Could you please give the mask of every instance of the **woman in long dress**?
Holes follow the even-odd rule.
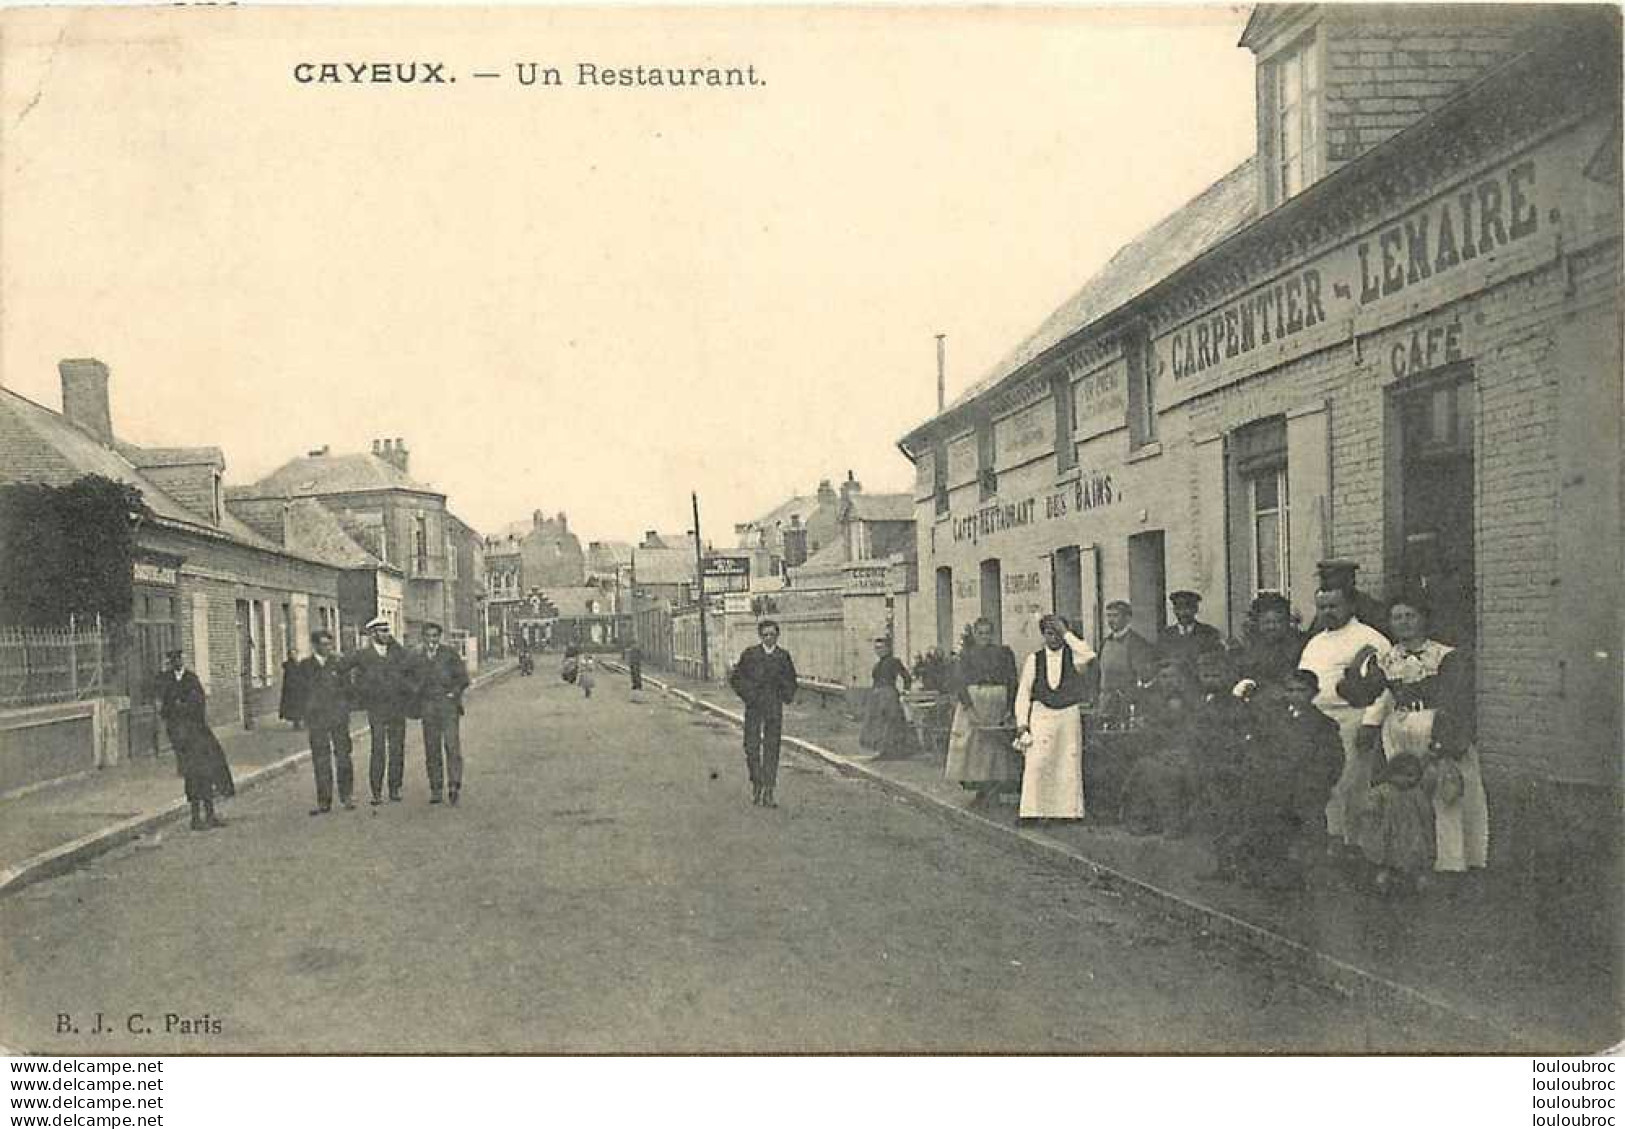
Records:
[[[866,704],[865,717],[860,737],[860,746],[874,753],[877,759],[900,759],[915,753],[914,734],[903,711],[899,693],[899,681],[905,690],[912,686],[912,678],[904,664],[893,655],[890,640],[884,636],[873,641],[877,661],[872,669],[870,693]]]
[[[1044,647],[1026,659],[1019,679],[1015,711],[1021,742],[1026,748],[1020,809],[1022,819],[1079,819],[1085,815],[1083,784],[1083,725],[1080,707],[1086,693],[1084,668],[1097,657],[1088,644],[1073,634],[1063,618],[1049,614],[1039,620]]]
[[[1472,668],[1466,654],[1427,636],[1426,610],[1420,599],[1409,597],[1390,601],[1389,620],[1396,643],[1381,657],[1358,662],[1367,693],[1376,690],[1383,750],[1389,761],[1402,754],[1410,754],[1426,765],[1434,818],[1434,869],[1439,872],[1458,873],[1487,866],[1489,832],[1487,802],[1475,738]]]
[[[990,801],[999,791],[1022,779],[1020,760],[1009,745],[1013,734],[1012,707],[1016,697],[1017,671],[1014,653],[1005,645],[994,643],[992,621],[983,617],[973,624],[971,642],[963,647],[956,663],[957,699],[949,740],[945,777],[976,793],[971,805],[980,806]]]

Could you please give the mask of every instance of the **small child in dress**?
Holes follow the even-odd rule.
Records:
[[[1423,784],[1425,772],[1422,762],[1414,754],[1400,753],[1387,762],[1371,789],[1368,805],[1357,824],[1357,843],[1375,869],[1374,884],[1379,893],[1412,893],[1420,887],[1434,860],[1433,801]]]

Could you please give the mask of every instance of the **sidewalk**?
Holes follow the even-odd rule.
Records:
[[[1535,885],[1510,869],[1491,869],[1451,891],[1435,888],[1412,897],[1385,900],[1360,889],[1330,866],[1312,875],[1308,891],[1282,894],[1198,879],[1214,868],[1205,835],[1173,840],[1157,836],[1136,837],[1117,826],[1055,824],[1036,831],[1018,825],[1014,806],[966,812],[967,793],[942,778],[942,757],[924,754],[900,761],[875,761],[857,748],[858,725],[837,704],[799,701],[786,710],[786,742],[891,789],[909,794],[990,833],[1011,835],[1028,847],[1068,859],[1090,871],[1090,879],[1145,899],[1151,907],[1289,962],[1346,991],[1377,993],[1413,1006],[1447,1014],[1481,1032],[1484,1050],[1591,1053],[1620,1040],[1619,923],[1597,918],[1609,901],[1590,889],[1566,891]],[[738,718],[739,704],[726,689],[664,674],[645,682],[698,700],[705,708]],[[1608,938],[1607,944],[1585,943],[1589,936]]]
[[[0,800],[0,896],[69,868],[189,813],[172,755],[132,757],[120,764]],[[223,726],[215,728],[240,792],[309,764],[308,734],[273,716],[265,716],[250,731]],[[476,690],[516,668],[507,662],[480,672],[470,689]],[[351,733],[364,742],[367,734],[363,715],[356,715],[362,722]],[[364,769],[365,748],[357,746]],[[223,812],[229,818],[229,800]]]

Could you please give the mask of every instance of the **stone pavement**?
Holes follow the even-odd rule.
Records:
[[[859,751],[857,722],[838,704],[805,693],[787,712],[784,732],[848,771],[859,772],[949,810],[991,831],[1018,836],[1030,845],[1062,852],[1093,871],[1094,880],[1130,887],[1156,907],[1288,960],[1348,990],[1376,990],[1474,1022],[1485,1032],[1485,1050],[1583,1053],[1618,1044],[1622,1034],[1620,923],[1613,918],[1614,897],[1577,866],[1572,884],[1541,882],[1506,865],[1408,897],[1380,898],[1329,864],[1311,875],[1307,891],[1286,894],[1200,879],[1214,868],[1206,837],[1133,836],[1117,825],[1048,823],[1038,831],[1019,825],[1013,805],[982,812],[964,811],[969,794],[942,778],[942,757],[923,753],[904,760],[877,761]],[[724,688],[662,673],[645,681],[693,696],[715,709],[737,711],[740,703]]]
[[[0,799],[0,895],[69,867],[113,847],[148,834],[186,812],[182,786],[171,755],[133,757],[109,767]],[[310,771],[307,733],[274,716],[264,716],[251,731],[223,725],[215,729],[240,790],[291,771]],[[354,714],[357,776],[364,780],[367,760],[365,717]],[[475,689],[514,669],[510,663],[484,671],[474,680]],[[230,819],[230,799],[219,808],[223,818]]]

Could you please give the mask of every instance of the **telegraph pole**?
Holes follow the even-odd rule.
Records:
[[[706,612],[706,600],[701,531],[697,492],[692,492],[691,497],[693,512],[693,526],[695,542],[696,574],[698,599],[700,656],[702,681],[709,682],[710,674]]]

